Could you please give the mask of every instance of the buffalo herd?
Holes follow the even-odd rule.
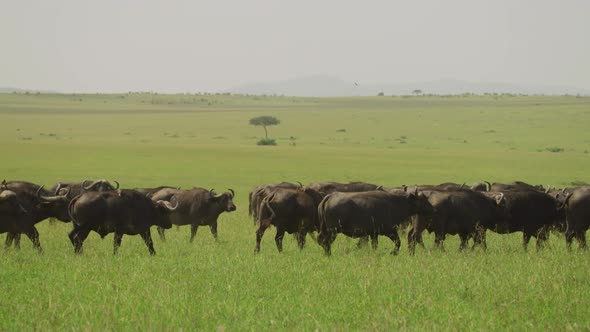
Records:
[[[333,182],[320,182],[308,184],[284,182],[257,186],[249,192],[248,213],[257,224],[255,252],[259,252],[262,238],[267,228],[273,225],[276,229],[275,241],[278,251],[282,252],[284,233],[294,234],[300,249],[303,249],[308,234],[330,255],[332,245],[339,233],[359,239],[358,246],[364,246],[370,239],[373,248],[377,248],[379,235],[388,237],[394,244],[392,253],[397,254],[401,248],[400,229],[407,229],[408,252],[414,255],[416,245],[425,246],[421,235],[426,230],[435,235],[434,246],[444,251],[444,240],[447,235],[459,235],[461,251],[473,240],[473,247],[487,248],[486,230],[501,234],[522,232],[525,251],[531,238],[535,236],[537,249],[543,248],[551,230],[564,233],[568,250],[575,237],[582,249],[586,248],[585,232],[590,228],[590,186],[558,189],[516,181],[508,184],[479,182],[470,186],[455,183],[386,187],[362,182],[341,183]],[[151,255],[155,254],[150,228],[155,225],[161,240],[165,241],[165,230],[173,226],[191,225],[191,243],[199,226],[208,226],[215,241],[218,236],[217,230],[218,218],[221,213],[235,211],[234,190],[221,193],[202,188],[183,189],[167,186],[151,188],[119,189],[119,182],[104,180],[58,183],[48,189],[30,182],[5,180],[0,185],[0,233],[6,233],[6,247],[20,247],[20,234],[25,234],[32,242],[36,251],[43,252],[35,224],[47,218],[73,223],[73,228],[68,236],[77,254],[81,254],[84,241],[92,230],[102,237],[114,232],[114,254],[120,247],[123,235],[141,235]]]

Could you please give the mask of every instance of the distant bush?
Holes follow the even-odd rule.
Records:
[[[257,145],[265,146],[274,145],[272,146],[277,145],[275,139],[269,138],[263,138],[257,142]]]
[[[551,152],[557,153],[565,151],[564,150],[564,149],[560,147],[548,147],[550,148],[546,148],[545,150]]]
[[[384,96],[384,92],[380,92],[376,95],[379,96]]]
[[[337,130],[335,131],[337,132],[346,132],[346,129],[339,129]]]

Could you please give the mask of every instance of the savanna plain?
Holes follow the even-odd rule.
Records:
[[[259,255],[254,253],[256,225],[248,215],[248,191],[258,184],[285,181],[364,181],[388,186],[482,181],[507,182],[518,180],[557,188],[590,181],[590,97],[516,95],[307,98],[189,94],[169,95],[134,93],[105,95],[0,94],[0,178],[29,181],[49,186],[59,181],[78,181],[101,178],[120,181],[122,188],[170,186],[215,188],[219,192],[234,188],[237,211],[219,217],[219,240],[215,242],[207,227],[201,227],[193,244],[189,243],[189,226],[169,229],[166,242],[161,242],[152,228],[157,255],[151,258],[140,236],[125,236],[117,257],[112,255],[112,234],[103,239],[93,232],[85,242],[83,256],[76,256],[67,235],[71,224],[43,221],[37,225],[44,254],[39,255],[24,236],[21,251],[0,249],[0,330],[340,330],[571,330],[590,329],[590,253],[577,250],[567,252],[563,235],[553,232],[545,249],[537,252],[533,243],[526,253],[521,246],[522,234],[499,235],[488,231],[488,250],[460,251],[457,236],[447,236],[445,253],[433,249],[433,236],[424,234],[426,249],[418,248],[415,257],[408,254],[405,234],[399,256],[390,255],[393,244],[382,236],[377,250],[356,247],[356,241],[339,234],[328,258],[311,238],[300,252],[293,237],[285,237],[283,253],[276,252],[273,228],[266,232]],[[282,123],[269,128],[269,135],[277,140],[278,146],[256,146],[264,129],[249,125],[248,119],[262,115],[276,116]]]

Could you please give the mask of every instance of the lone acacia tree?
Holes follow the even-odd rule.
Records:
[[[249,122],[250,124],[256,126],[261,126],[264,128],[265,134],[265,139],[268,139],[267,128],[267,126],[271,126],[280,124],[280,120],[274,117],[270,116],[261,116],[250,119]]]

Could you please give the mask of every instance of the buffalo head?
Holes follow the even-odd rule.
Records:
[[[48,214],[54,216],[61,221],[68,222],[72,220],[68,212],[69,199],[67,197],[69,192],[69,188],[62,188],[60,191],[61,195],[47,196],[40,195],[43,190],[43,185],[37,191],[36,195],[37,195],[39,202],[37,208],[48,211]]]
[[[214,189],[212,189],[209,191],[211,195],[209,200],[222,208],[227,212],[231,212],[236,210],[236,206],[234,205],[233,200],[235,193],[233,189],[228,189],[228,192],[225,192],[221,194],[215,194]]]
[[[102,180],[97,180],[89,184],[87,184],[88,180],[83,181],[82,186],[83,190],[86,191],[111,191],[118,190],[119,188],[119,182],[115,180],[116,187],[113,187],[107,180],[101,179]]]

